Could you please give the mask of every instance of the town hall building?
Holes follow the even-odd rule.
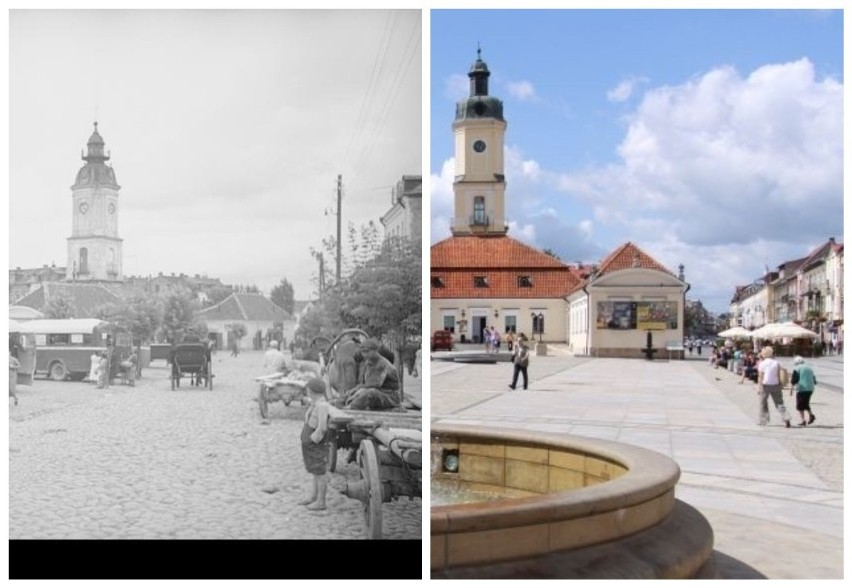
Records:
[[[431,246],[430,289],[431,331],[449,330],[457,342],[481,342],[484,328],[497,327],[501,333],[524,333],[531,339],[568,344],[570,351],[584,355],[641,357],[650,332],[655,348],[683,339],[685,292],[689,289],[681,274],[676,276],[633,243],[624,243],[597,266],[567,264],[508,235],[506,216],[506,185],[504,169],[504,142],[507,125],[501,100],[489,94],[489,69],[479,53],[469,72],[470,96],[457,103],[453,129],[455,145],[454,213],[451,225],[452,236]]]

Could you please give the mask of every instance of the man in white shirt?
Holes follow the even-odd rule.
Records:
[[[769,423],[768,397],[771,396],[776,408],[784,421],[787,428],[791,427],[790,418],[783,403],[782,385],[780,378],[780,371],[781,367],[778,361],[774,359],[774,350],[770,345],[761,350],[760,355],[762,359],[758,364],[759,406],[759,425],[764,426]]]

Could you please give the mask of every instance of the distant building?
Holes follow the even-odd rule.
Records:
[[[199,311],[198,317],[206,322],[208,333],[215,335],[219,348],[230,349],[234,342],[231,328],[239,322],[246,327],[247,333],[239,342],[240,349],[252,349],[258,333],[264,342],[276,328],[280,328],[284,339],[288,342],[292,340],[296,322],[292,315],[261,294],[234,293],[219,303]]]
[[[23,269],[19,267],[9,270],[9,302],[13,303],[27,294],[41,286],[43,283],[63,281],[66,273],[66,268],[53,265],[49,266],[45,265],[40,268],[29,268]]]
[[[391,209],[380,218],[381,222],[384,227],[385,238],[399,238],[411,240],[417,243],[421,241],[422,227],[422,176],[418,175],[402,176],[393,191],[391,202]]]
[[[98,309],[109,304],[117,304],[120,300],[118,295],[102,283],[56,282],[45,282],[28,294],[16,301],[15,306],[26,307],[45,313],[51,303],[59,299],[66,301],[73,310],[71,318],[94,318]]]
[[[806,257],[786,261],[777,266],[777,271],[769,271],[751,284],[736,287],[730,305],[730,325],[754,329],[773,322],[795,322],[817,333],[824,344],[843,338],[844,312],[843,282],[844,278],[844,246],[832,237],[814,249]]]

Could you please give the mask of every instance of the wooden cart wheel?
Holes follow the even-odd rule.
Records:
[[[367,498],[364,503],[364,513],[368,539],[381,539],[382,533],[382,494],[378,454],[374,442],[369,439],[363,439],[360,445],[360,468],[361,478],[367,482]]]
[[[268,416],[268,400],[265,386],[261,383],[258,397],[258,401],[261,417],[266,420]]]

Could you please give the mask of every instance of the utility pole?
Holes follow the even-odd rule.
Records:
[[[341,216],[342,194],[342,175],[338,175],[337,180],[337,227],[336,250],[336,284],[341,283],[341,229],[342,223]]]
[[[318,297],[321,301],[325,289],[324,274],[324,260],[322,252],[314,252],[314,255],[317,259],[319,263],[318,290]]]

